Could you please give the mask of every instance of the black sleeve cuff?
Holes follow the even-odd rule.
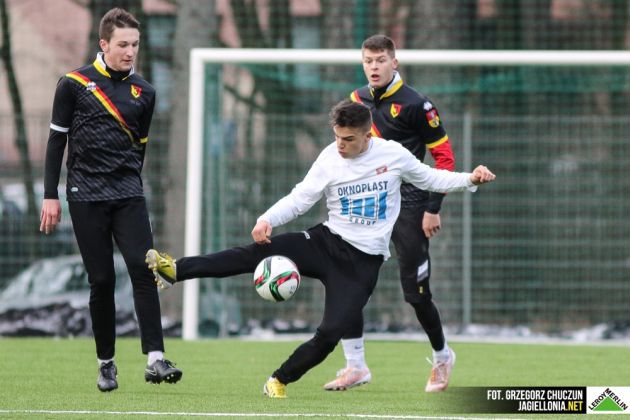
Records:
[[[439,214],[441,208],[442,202],[445,196],[445,194],[441,193],[431,192],[429,198],[427,209],[426,211],[433,214]]]

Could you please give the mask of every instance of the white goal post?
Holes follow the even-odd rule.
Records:
[[[185,255],[198,255],[201,251],[203,174],[203,147],[205,88],[205,65],[210,64],[235,63],[254,64],[283,64],[359,65],[361,61],[361,49],[251,49],[195,48],[190,51],[188,138],[187,159],[187,173],[185,223]],[[397,50],[396,56],[403,65],[446,66],[589,66],[630,66],[630,51],[539,51],[525,50],[521,51],[505,50],[494,51],[482,50]],[[182,338],[186,340],[198,339],[199,283],[196,279],[184,282]],[[463,313],[464,318],[469,317],[470,308],[466,308],[466,295],[470,296],[470,279],[466,272],[466,255],[471,256],[466,251],[466,238],[464,238],[464,269],[463,282],[464,304]],[[463,160],[463,170],[470,170],[470,163],[467,159],[465,144]],[[464,223],[471,223],[464,210]],[[470,207],[469,198],[464,200],[464,207]]]

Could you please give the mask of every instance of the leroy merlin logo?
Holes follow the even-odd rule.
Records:
[[[596,412],[622,412],[628,409],[628,403],[621,398],[613,392],[610,388],[607,388],[597,396],[588,406],[589,410]]]

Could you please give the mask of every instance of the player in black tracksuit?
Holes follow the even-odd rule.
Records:
[[[134,72],[133,64],[137,55],[139,40],[139,24],[132,15],[121,9],[112,9],[101,19],[100,44],[102,51],[93,63],[66,74],[58,83],[55,95],[46,156],[45,187],[40,230],[48,234],[54,230],[61,216],[57,189],[65,147],[68,143],[66,195],[75,234],[87,273],[90,286],[89,306],[99,365],[98,389],[108,392],[118,387],[114,362],[116,333],[115,328],[116,313],[114,300],[115,278],[113,259],[113,238],[124,258],[132,281],[135,308],[140,329],[142,350],[149,357],[144,379],[151,382],[177,382],[183,373],[163,358],[164,348],[159,299],[152,275],[144,263],[144,251],[153,246],[151,227],[143,191],[141,173],[155,101],[155,89]]]
[[[364,71],[368,80],[368,85],[353,91],[350,96],[353,101],[363,103],[370,108],[373,118],[372,134],[378,137],[397,141],[413,153],[419,160],[424,161],[427,149],[431,153],[438,169],[454,170],[455,164],[454,157],[447,134],[440,120],[438,110],[430,99],[405,84],[396,70],[395,46],[391,39],[382,35],[375,35],[363,42],[362,50]],[[394,228],[392,239],[398,255],[400,276],[405,301],[411,304],[421,325],[427,334],[433,349],[433,370],[426,387],[427,392],[443,391],[446,387],[455,355],[447,346],[438,310],[433,302],[429,282],[431,271],[429,253],[429,238],[437,233],[440,228],[439,214],[444,194],[423,191],[410,184],[404,183],[401,188],[401,211]],[[343,346],[348,364],[346,369],[340,371],[337,378],[324,386],[328,390],[342,390],[371,381],[371,375],[365,362],[363,340],[363,320],[344,335]]]

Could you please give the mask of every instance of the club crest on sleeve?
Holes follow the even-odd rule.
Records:
[[[440,124],[440,119],[436,109],[431,109],[430,111],[426,112],[425,116],[429,125],[433,128],[437,128]]]
[[[398,117],[402,108],[402,105],[394,103],[393,102],[390,108],[390,113],[394,119],[395,118]]]
[[[132,84],[131,87],[131,93],[133,97],[137,99],[138,98],[140,97],[142,90],[141,88],[137,86]]]

